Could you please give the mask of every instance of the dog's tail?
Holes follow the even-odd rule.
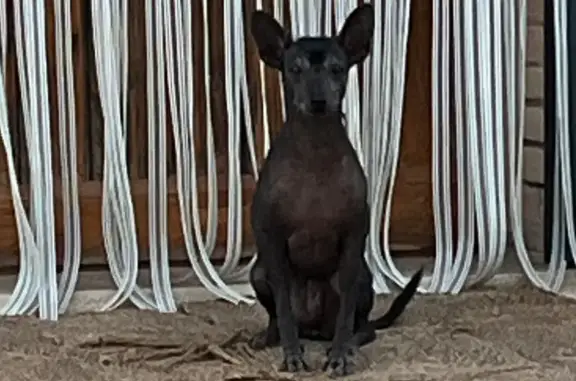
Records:
[[[371,324],[376,331],[390,327],[403,312],[415,294],[423,276],[423,267],[413,275],[413,276],[402,291],[392,303],[387,313],[380,317],[370,321],[369,324]]]

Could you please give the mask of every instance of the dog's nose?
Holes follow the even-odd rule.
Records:
[[[325,111],[326,109],[326,101],[324,100],[312,100],[311,102],[311,106],[312,112],[316,113],[320,113]]]

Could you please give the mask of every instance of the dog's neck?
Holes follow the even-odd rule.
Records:
[[[341,110],[328,112],[319,114],[308,113],[294,108],[295,109],[289,109],[286,115],[286,120],[285,125],[294,128],[303,128],[308,129],[313,128],[316,130],[333,129],[337,126],[344,127],[344,114]]]
[[[294,145],[293,149],[300,151],[304,156],[311,155],[315,157],[313,160],[317,160],[321,151],[325,150],[329,156],[334,154],[336,146],[344,145],[348,143],[348,137],[344,122],[344,115],[340,112],[332,112],[324,114],[312,114],[301,112],[294,112],[287,114],[283,129],[283,135],[287,137]]]

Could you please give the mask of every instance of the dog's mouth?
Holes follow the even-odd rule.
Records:
[[[311,101],[310,109],[312,114],[326,114],[328,110],[327,103],[326,101],[322,100],[313,100],[315,101]]]

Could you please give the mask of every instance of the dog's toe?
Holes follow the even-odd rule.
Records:
[[[284,359],[283,363],[280,369],[282,371],[290,372],[294,373],[298,372],[309,371],[310,369],[306,362],[304,361],[302,353],[295,354],[287,354]]]
[[[355,351],[351,350],[345,351],[338,351],[328,350],[328,356],[323,368],[324,371],[328,372],[331,377],[340,377],[348,375],[352,373],[353,363],[352,358]]]

